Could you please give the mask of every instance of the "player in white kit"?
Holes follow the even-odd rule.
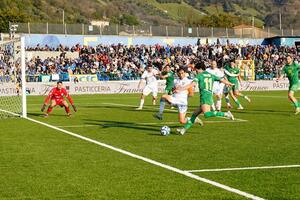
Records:
[[[216,80],[213,84],[213,94],[216,96],[217,100],[215,106],[213,103],[212,108],[214,110],[221,111],[222,100],[223,92],[225,84],[217,81]],[[212,61],[210,67],[206,71],[222,79],[225,76],[224,71],[220,70],[222,69],[217,68],[217,63],[216,61]]]
[[[158,85],[157,78],[156,78],[159,74],[159,72],[153,68],[152,64],[148,64],[148,65],[145,70],[141,77],[141,79],[138,85],[138,90],[140,87],[144,79],[146,82],[146,84],[143,90],[140,101],[140,104],[137,110],[142,110],[143,108],[145,97],[152,93],[153,99],[152,101],[153,105],[156,105],[156,101],[158,90]]]
[[[161,121],[163,117],[163,113],[165,106],[166,102],[178,108],[178,114],[179,122],[184,125],[187,121],[186,114],[188,107],[188,98],[190,94],[188,89],[179,91],[171,95],[165,94],[161,97],[160,102],[160,106],[159,113],[154,114],[153,116]],[[177,89],[184,88],[189,85],[191,84],[192,80],[191,80],[186,77],[186,72],[184,68],[178,68],[177,73],[179,78],[174,80],[174,89],[176,88]],[[198,117],[195,122],[198,123],[202,124],[202,122]]]

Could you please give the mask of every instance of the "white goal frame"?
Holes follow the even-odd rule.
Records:
[[[27,105],[26,88],[27,84],[26,83],[26,72],[25,51],[25,37],[23,36],[21,36],[21,70],[22,76],[21,74],[22,84],[22,112],[21,117],[26,118],[27,118]]]

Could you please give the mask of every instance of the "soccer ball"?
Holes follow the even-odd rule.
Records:
[[[162,136],[166,136],[170,134],[170,130],[172,130],[167,126],[163,126],[160,131],[160,132]]]

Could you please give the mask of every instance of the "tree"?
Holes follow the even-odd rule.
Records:
[[[0,32],[8,32],[9,30],[9,22],[27,22],[29,21],[29,17],[24,13],[20,11],[19,12],[15,9],[7,9],[9,10],[5,10],[1,12],[0,13]]]

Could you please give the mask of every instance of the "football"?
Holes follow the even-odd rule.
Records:
[[[168,126],[164,126],[160,129],[162,130],[160,131],[162,136],[166,136],[170,134],[170,130],[171,130]]]

